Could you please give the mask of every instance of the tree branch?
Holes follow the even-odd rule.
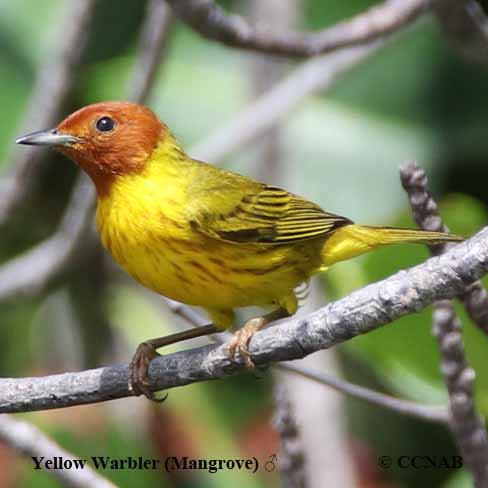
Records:
[[[167,45],[167,41],[173,19],[173,15],[168,6],[164,4],[161,0],[150,0],[148,4],[145,20],[140,37],[138,54],[132,77],[127,90],[130,94],[130,99],[142,104],[146,101],[154,83],[157,72]]]
[[[301,358],[318,350],[332,347],[356,336],[371,331],[404,315],[418,311],[437,300],[455,297],[462,292],[467,284],[483,276],[488,270],[488,226],[471,238],[441,256],[431,258],[422,264],[408,270],[401,271],[384,280],[361,289],[342,299],[329,304],[304,318],[292,318],[284,320],[279,326],[266,329],[256,334],[250,344],[250,351],[257,366],[266,366],[274,362]],[[35,378],[0,379],[0,413],[41,410],[91,403],[129,396],[127,365],[117,365],[88,371]],[[154,391],[172,388],[204,380],[219,379],[244,370],[243,360],[234,361],[230,359],[225,344],[220,346],[207,346],[159,357],[152,361],[149,372],[151,387]]]
[[[478,415],[474,403],[474,387],[475,371],[469,367],[464,352],[464,347],[461,332],[461,324],[453,308],[451,300],[442,300],[434,303],[433,333],[437,337],[441,354],[441,369],[449,395],[450,416],[449,425],[463,457],[464,462],[472,474],[475,481],[475,486],[480,488],[488,486],[488,440],[483,419]]]
[[[216,163],[235,150],[247,144],[273,126],[290,112],[307,96],[332,88],[337,80],[344,74],[374,53],[379,48],[384,45],[385,40],[379,40],[362,46],[345,49],[333,54],[308,61],[297,68],[289,75],[239,113],[231,122],[226,124],[212,133],[201,142],[190,148],[189,153],[205,161]]]
[[[0,440],[27,457],[34,457],[50,459],[57,457],[61,457],[65,459],[72,459],[78,457],[65,450],[50,439],[34,426],[26,422],[17,420],[7,415],[0,415]],[[85,465],[83,469],[49,469],[48,472],[57,479],[64,486],[75,488],[116,488],[113,484],[98,474],[90,467],[90,466]],[[41,462],[41,467],[45,464]]]
[[[297,423],[293,407],[290,401],[287,389],[283,384],[275,383],[274,390],[274,398],[275,410],[272,423],[274,428],[280,436],[279,468],[282,488],[304,488],[307,486],[306,481],[306,461],[299,427]]]
[[[211,0],[166,0],[180,19],[205,38],[230,46],[275,55],[295,57],[308,57],[328,53],[343,47],[356,46],[392,33],[415,20],[429,8],[430,0],[388,0],[349,20],[337,24],[320,32],[303,34],[294,32],[271,33],[267,27],[253,27],[241,16],[228,14]]]
[[[455,313],[451,300],[442,300],[434,303],[433,334],[437,337],[441,356],[441,370],[449,395],[450,414],[449,425],[466,465],[472,474],[477,487],[485,487],[488,483],[488,439],[483,421],[476,411],[474,403],[474,383],[475,373],[468,365],[464,352],[464,346],[461,334],[461,324]],[[409,196],[414,217],[420,227],[426,230],[448,231],[439,214],[437,205],[429,190],[425,172],[414,163],[401,166],[400,172],[402,183]],[[480,282],[477,281],[462,291],[462,297],[468,295],[467,305],[472,307],[472,301],[468,298],[475,285],[477,290],[486,293]],[[443,253],[453,245],[445,245],[431,246],[432,254]],[[485,332],[486,323],[476,323]],[[483,314],[475,313],[474,316],[477,320]],[[485,308],[484,313],[488,313]]]
[[[315,371],[298,364],[288,363],[280,363],[276,367],[287,372],[293,373],[330,387],[353,398],[359,399],[392,411],[429,422],[447,424],[449,417],[447,407],[426,405],[411,401],[397,398],[342,380],[333,377],[325,372]]]
[[[62,274],[68,271],[74,263],[78,262],[83,256],[92,219],[92,212],[94,205],[94,191],[93,186],[84,175],[80,175],[73,191],[72,196],[55,234],[23,254],[7,262],[0,267],[0,300],[6,300],[16,296],[32,296],[40,294],[52,284]]]
[[[398,413],[428,421],[447,424],[449,416],[446,407],[440,406],[425,405],[407,400],[401,399],[369,389],[335,377],[327,373],[309,368],[300,363],[282,362],[273,366],[277,369],[300,376],[321,384],[353,398],[365,401],[374,405],[394,411]],[[190,307],[165,297],[158,297],[158,301],[162,298],[171,311],[185,320],[195,327],[205,325],[208,321],[200,314]],[[232,335],[228,333],[220,333],[222,334],[208,336],[213,342],[221,344],[231,339]]]

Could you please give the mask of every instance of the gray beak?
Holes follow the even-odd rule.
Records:
[[[64,146],[72,144],[81,142],[81,139],[71,135],[59,133],[56,128],[51,130],[41,131],[34,132],[19,138],[16,141],[17,144],[32,145],[61,146]]]

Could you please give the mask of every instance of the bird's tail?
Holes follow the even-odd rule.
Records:
[[[419,230],[368,226],[352,224],[342,226],[332,233],[330,237],[326,240],[322,249],[322,263],[325,268],[337,262],[352,258],[381,246],[400,243],[409,243],[438,244],[448,242],[459,242],[464,239],[460,236],[444,233]]]

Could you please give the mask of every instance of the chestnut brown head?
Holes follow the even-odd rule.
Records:
[[[20,144],[43,145],[53,146],[79,164],[82,169],[87,172],[96,185],[99,193],[117,176],[139,172],[143,169],[145,163],[163,135],[166,129],[153,112],[145,107],[134,103],[113,101],[98,103],[84,107],[65,118],[55,129],[36,132],[19,138],[16,142]]]

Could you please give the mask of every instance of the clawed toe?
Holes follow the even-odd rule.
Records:
[[[251,369],[255,367],[255,365],[251,358],[249,353],[248,346],[250,338],[242,337],[244,336],[237,331],[230,342],[228,348],[228,354],[231,359],[234,359],[238,351],[243,358],[247,368]]]
[[[255,333],[267,323],[263,317],[260,317],[249,320],[240,330],[236,331],[228,347],[229,358],[234,359],[238,350],[243,358],[246,368],[253,369],[255,365],[251,358],[248,348],[250,341]]]
[[[129,366],[129,387],[136,396],[144,395],[147,398],[153,401],[160,402],[165,400],[167,395],[162,399],[157,399],[150,389],[150,383],[148,375],[149,364],[158,354],[152,345],[146,342],[139,344],[139,345],[135,353]]]
[[[160,402],[166,400],[167,394],[162,398],[156,398],[150,388],[150,383],[148,375],[149,366],[152,360],[159,355],[157,349],[189,339],[204,336],[215,333],[219,331],[213,323],[208,325],[175,333],[170,335],[150,340],[139,344],[135,353],[129,366],[129,388],[135,396],[143,395],[147,398],[153,401]]]

